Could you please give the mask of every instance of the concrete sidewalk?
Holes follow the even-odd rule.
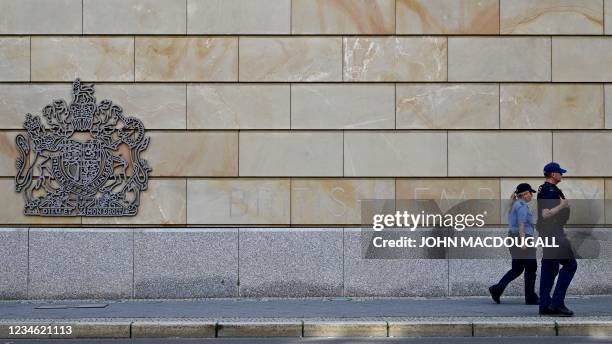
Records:
[[[561,335],[584,336],[612,336],[612,296],[596,296],[568,297],[565,303],[577,314],[572,318],[541,317],[537,315],[538,306],[526,306],[520,297],[505,297],[500,305],[485,297],[453,298],[320,298],[298,299],[217,299],[163,300],[106,300],[0,301],[0,338],[144,338],[177,337],[189,338],[222,337],[302,336],[307,337],[365,337],[472,336],[552,336]],[[13,335],[10,326],[72,326],[70,334],[39,334]]]

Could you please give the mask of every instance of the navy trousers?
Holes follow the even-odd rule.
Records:
[[[540,300],[540,311],[544,310],[548,306],[557,307],[564,306],[564,300],[569,286],[577,269],[577,265],[572,246],[566,235],[562,232],[551,235],[556,241],[559,247],[555,248],[543,247],[543,257],[541,261]],[[555,283],[555,278],[558,278],[551,298],[550,294]]]
[[[513,259],[511,268],[493,288],[500,294],[502,294],[508,284],[524,273],[524,293],[526,302],[534,302],[538,300],[538,296],[535,292],[535,285],[537,268],[536,249],[531,247],[532,248],[523,249],[516,247],[510,247],[509,250]],[[509,233],[509,235],[517,236],[516,235]]]
[[[573,278],[577,268],[577,263],[574,258],[554,259],[543,259],[541,261],[540,297],[540,310],[544,310],[548,306],[557,307],[564,306],[564,301],[568,287]],[[555,279],[558,276],[552,297],[550,295]],[[561,269],[558,268],[562,265]]]
[[[504,291],[508,284],[520,276],[524,271],[524,292],[526,302],[538,301],[538,297],[535,291],[535,286],[537,267],[537,259],[512,259],[512,267],[501,279],[493,288],[500,294]]]

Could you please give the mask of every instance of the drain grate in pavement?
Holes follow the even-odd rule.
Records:
[[[36,309],[57,309],[78,308],[103,308],[108,306],[108,304],[103,304],[100,303],[96,304],[89,304],[67,305],[59,304],[47,305],[43,305],[33,308]]]

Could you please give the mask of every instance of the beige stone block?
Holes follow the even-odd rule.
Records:
[[[127,116],[134,116],[141,119],[146,129],[186,129],[186,123],[185,115],[186,111],[186,89],[185,85],[170,84],[95,84],[95,93],[98,103],[104,99],[108,99],[112,101],[123,108],[123,114]],[[71,101],[71,96],[66,100]]]
[[[59,224],[72,224],[77,225],[81,223],[81,217],[54,217],[32,216],[27,216],[23,215],[25,202],[23,193],[17,193],[15,190],[15,183],[14,176],[10,178],[0,178],[0,194],[2,194],[3,200],[0,209],[0,224],[31,224],[36,225]]]
[[[16,169],[15,164],[16,159],[19,155],[15,141],[16,136],[21,133],[21,134],[25,134],[25,131],[0,131],[0,176],[9,177],[14,177],[16,173]]]
[[[137,215],[132,217],[83,217],[83,224],[130,224],[163,225],[169,225],[186,224],[187,190],[186,179],[175,179],[149,179],[148,185],[148,189],[140,192],[140,203]]]
[[[346,132],[344,143],[344,176],[446,176],[447,172],[446,158],[447,152],[446,132],[367,132]]]
[[[397,84],[397,108],[396,120],[398,129],[499,129],[499,88],[497,84]]]
[[[567,175],[579,177],[593,176],[610,176],[610,166],[612,166],[612,155],[609,154],[609,150],[612,145],[612,132],[604,131],[562,131],[553,133],[554,149],[554,160],[568,170]]]
[[[395,96],[395,86],[391,84],[331,84],[327,85],[321,84],[297,84],[291,86],[291,128],[296,129],[394,129],[395,112],[394,108]]]
[[[222,132],[150,132],[151,141],[147,150],[142,153],[142,157],[147,160],[152,169],[151,176],[236,176],[238,171],[238,133],[230,131]]]
[[[290,121],[290,85],[284,84],[194,84],[187,87],[188,110],[187,115],[188,128],[192,129],[289,129]]]
[[[137,81],[237,81],[238,71],[238,37],[136,37],[135,51],[135,76]]]
[[[395,0],[292,0],[292,26],[291,30],[293,34],[395,34]]]
[[[605,29],[605,34],[608,35],[612,34],[612,0],[604,0],[604,18],[605,26],[604,31]]]
[[[0,0],[0,34],[82,34],[82,0]]]
[[[567,199],[574,200],[600,200],[604,199],[604,178],[584,178],[566,177],[571,175],[571,171],[568,170],[561,182],[557,185],[563,192]],[[545,178],[542,173],[542,178],[502,178],[501,181],[502,199],[510,198],[511,194],[519,183],[527,182],[537,191],[539,186],[545,182]],[[563,164],[562,167],[566,168]]]
[[[418,179],[396,179],[396,195],[398,208],[413,209],[419,208],[419,204],[411,201],[414,200],[434,200],[439,209],[443,212],[447,212],[451,208],[463,203],[467,209],[471,209],[470,213],[477,214],[486,211],[485,222],[488,224],[498,224],[499,214],[500,184],[498,179],[473,179],[475,178],[465,179],[450,178],[424,179],[420,178]],[[480,200],[475,203],[474,200]]]
[[[605,189],[605,182],[603,178],[591,178],[587,179],[579,178],[565,178],[558,185],[570,203],[572,210],[571,216],[569,222],[571,224],[601,224],[605,223],[604,203]]]
[[[603,94],[603,85],[577,84],[502,84],[500,91],[500,116],[502,129],[602,129],[604,125]]]
[[[420,178],[418,179],[397,179],[396,184],[396,191],[397,199],[402,199],[415,200],[422,199],[445,200],[480,199],[498,199],[500,186],[498,179],[488,178],[490,179],[472,179],[445,178],[427,179]]]
[[[447,39],[443,37],[397,37],[347,37],[343,39],[344,49],[344,81],[447,81]]]
[[[291,224],[363,224],[361,217],[361,200],[375,199],[384,200],[395,200],[395,181],[391,179],[291,179]]]
[[[584,37],[552,37],[552,81],[557,82],[571,82],[575,81],[588,82],[599,82],[612,81],[612,38]]]
[[[550,81],[551,75],[551,42],[549,37],[448,37],[449,56],[448,67],[448,81]]]
[[[134,37],[31,37],[31,77],[33,81],[71,81],[77,78],[87,81],[134,81]]]
[[[338,37],[317,37],[294,36],[290,37],[240,37],[240,73],[239,77],[240,81],[282,81],[286,82],[299,81],[342,81],[342,39]]]
[[[188,34],[290,34],[291,0],[188,0]]]
[[[22,129],[26,114],[29,113],[40,116],[42,109],[47,105],[52,103],[53,99],[65,99],[68,103],[71,99],[71,86],[66,84],[0,84],[0,93],[3,97],[0,97],[0,128],[5,129]]]
[[[265,132],[241,132],[239,142],[240,150],[239,176],[341,176],[343,164],[342,159],[342,132]]]
[[[0,37],[0,81],[30,81],[30,38],[26,37]]]
[[[154,0],[83,0],[83,29],[85,34],[186,34],[186,2],[182,1]]]
[[[239,179],[189,179],[187,187],[188,197],[188,207],[187,218],[189,224],[290,224],[290,193],[289,189],[290,185],[289,179],[255,179],[241,178]]]
[[[612,106],[608,106],[608,108],[605,108],[605,104],[612,104],[612,86],[607,84],[605,85],[604,86],[604,94],[605,100],[604,98],[605,117],[604,121],[605,125],[605,129],[612,129]]]
[[[397,34],[499,34],[499,0],[397,0]]]
[[[544,164],[551,161],[552,155],[551,133],[544,131],[519,132],[513,131],[489,131],[461,132],[457,131],[448,133],[448,166],[449,176],[489,176],[493,177],[510,176],[538,176],[542,174],[542,168]]]
[[[122,107],[125,115],[135,116],[143,121],[146,129],[185,129],[185,86],[169,84],[112,84],[96,83],[95,88],[95,96],[98,103],[107,98]],[[7,129],[20,129],[27,113],[40,116],[43,108],[47,105],[52,103],[54,99],[63,99],[70,104],[72,97],[72,86],[68,84],[0,84],[0,94],[4,95],[0,101],[0,128]]]
[[[501,34],[510,34],[577,35],[603,34],[603,11],[602,0],[540,0],[536,1],[528,0],[501,0],[500,22]]]

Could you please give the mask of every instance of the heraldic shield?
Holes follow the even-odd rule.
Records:
[[[137,214],[141,192],[147,189],[150,166],[140,155],[148,146],[151,138],[146,136],[142,122],[138,118],[124,116],[122,108],[108,100],[103,100],[97,105],[93,84],[82,84],[78,78],[73,84],[73,100],[69,105],[63,100],[55,100],[41,111],[47,125],[43,124],[40,117],[27,113],[24,124],[27,134],[15,137],[19,155],[16,162],[16,192],[22,192],[25,200],[24,214],[43,216],[133,216]]]

